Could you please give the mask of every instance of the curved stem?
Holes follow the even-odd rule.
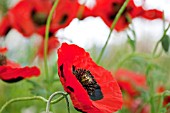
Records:
[[[12,99],[7,102],[1,107],[0,112],[1,113],[2,113],[2,112],[8,105],[13,103],[16,102],[21,101],[34,100],[40,100],[45,102],[49,101],[47,100],[43,97],[39,96],[35,96],[33,97],[23,97]]]
[[[125,9],[130,0],[126,0],[116,15],[116,16],[111,26],[110,31],[110,32],[107,39],[105,44],[102,49],[96,62],[99,63],[102,57],[108,43],[110,39],[111,35],[112,32],[115,27],[116,24],[121,15]]]
[[[152,56],[154,56],[156,52],[159,45],[159,42],[160,44],[162,37],[156,44],[155,48],[154,48]]]
[[[44,50],[44,61],[45,73],[47,81],[49,82],[48,67],[47,57],[48,47],[48,43],[49,33],[50,25],[53,13],[54,13],[54,11],[58,4],[59,0],[56,0],[51,10],[47,19],[46,27],[45,34]]]
[[[53,93],[49,98],[47,102],[46,109],[46,113],[49,113],[50,112],[49,108],[50,110],[50,104],[53,104],[58,102],[64,98],[65,98],[67,103],[68,113],[70,113],[70,111],[69,102],[67,97],[67,93],[62,92],[60,91]],[[60,96],[57,100],[53,101],[52,100],[54,96],[58,95],[59,94],[63,96],[61,98]]]

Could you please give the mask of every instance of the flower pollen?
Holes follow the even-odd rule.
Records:
[[[79,68],[81,69],[75,69],[75,66],[73,66],[73,73],[76,77],[83,87],[87,92],[90,97],[90,99],[94,101],[99,100],[103,98],[103,94],[102,94],[100,86],[98,84],[91,73],[90,72],[89,70],[83,69]]]

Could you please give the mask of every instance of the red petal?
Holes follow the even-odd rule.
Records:
[[[8,15],[6,15],[6,16],[2,18],[0,25],[0,36],[5,36],[11,28],[11,25],[10,24]]]
[[[158,10],[152,9],[154,10],[148,10],[144,11],[142,15],[141,16],[147,19],[151,20],[160,18],[161,20],[163,17],[163,12],[162,12]]]
[[[5,53],[6,53],[8,49],[5,47],[1,48],[0,46],[0,53],[4,54]]]
[[[16,29],[25,36],[29,36],[33,34],[35,31],[35,26],[31,19],[31,13],[33,9],[33,8],[32,4],[28,1],[24,0],[25,1],[20,1],[16,6],[9,10],[11,11],[8,12],[10,20],[10,21],[12,25],[12,27]]]
[[[19,78],[21,79],[22,77],[22,79],[27,78],[29,78],[33,76],[39,76],[40,74],[40,70],[36,67],[28,67],[18,68],[14,68],[10,66],[0,66],[0,79],[4,80],[5,81],[9,81],[14,82],[10,80],[15,80]]]

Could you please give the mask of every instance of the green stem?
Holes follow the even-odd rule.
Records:
[[[160,44],[162,37],[156,44],[155,48],[154,48],[152,56],[155,56],[155,54],[159,45],[159,42]]]
[[[112,32],[115,27],[116,24],[118,20],[122,14],[130,0],[126,0],[116,15],[116,16],[111,26],[110,31],[110,32],[104,46],[103,47],[96,62],[99,63],[102,57],[108,43],[110,39],[111,35]]]
[[[164,96],[163,92],[160,96],[160,101],[158,107],[158,113],[161,113],[161,109],[163,105]]]
[[[67,103],[68,113],[70,113],[70,111],[69,102],[67,97],[67,93],[66,93],[59,91],[58,92],[54,92],[49,98],[47,102],[46,109],[46,113],[50,113],[50,104],[53,103],[55,102],[53,100],[52,102],[52,100],[55,96],[59,94],[63,96],[62,97],[58,97],[60,98],[55,101],[56,102],[58,102],[62,99],[65,98]]]
[[[52,16],[54,12],[56,7],[57,7],[59,0],[56,0],[51,10],[47,19],[46,26],[45,35],[44,50],[44,61],[45,73],[48,84],[50,82],[48,72],[48,64],[47,59],[48,45],[49,32],[51,20],[52,20]]]
[[[0,112],[1,113],[2,113],[5,108],[9,105],[15,102],[21,101],[34,100],[40,100],[46,102],[48,101],[43,97],[39,96],[35,96],[33,97],[23,97],[12,99],[7,102],[1,107]]]
[[[155,113],[155,108],[154,104],[155,106],[154,102],[154,98],[152,97],[156,96],[153,94],[155,94],[154,90],[154,86],[152,76],[149,76],[149,74],[152,69],[152,64],[149,64],[146,70],[146,76],[147,84],[149,88],[150,104],[151,106],[151,113]]]

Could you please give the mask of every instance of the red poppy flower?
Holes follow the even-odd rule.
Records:
[[[47,53],[48,55],[52,53],[51,52],[57,48],[58,47],[59,47],[60,42],[59,41],[55,36],[51,36],[48,41],[48,47],[47,51],[48,49]],[[45,57],[44,56],[44,38],[43,40],[38,51],[38,56],[41,58]]]
[[[107,24],[110,28],[112,23],[115,18],[116,15],[123,4],[125,0],[96,0],[96,4],[92,10],[85,8],[85,10],[83,18],[85,18],[87,16],[100,16],[106,24]],[[130,23],[128,19],[128,18],[132,18],[130,19],[137,17],[144,17],[144,18],[152,20],[158,18],[162,18],[163,16],[163,12],[156,10],[157,9],[151,10],[145,10],[141,7],[136,7],[133,1],[134,0],[130,0],[130,1],[127,6],[122,15],[118,21],[115,27],[115,28],[117,31],[121,31],[125,29]]]
[[[15,82],[19,81],[23,79],[32,77],[33,76],[39,76],[40,74],[40,70],[36,67],[35,66],[31,67],[25,66],[27,67],[21,67],[20,65],[9,60],[8,60],[4,54],[0,53],[0,79],[6,82],[12,83]]]
[[[4,17],[4,21],[0,27],[0,28],[4,28],[4,27],[8,30],[7,27],[5,27],[7,25],[11,27],[16,29],[25,36],[27,37],[31,35],[37,31],[37,29],[43,27],[41,26],[45,26],[48,14],[52,6],[52,1],[50,0],[23,0],[21,1],[8,11],[7,15]],[[5,33],[2,32],[0,35],[4,35]],[[45,8],[43,7],[46,6]],[[6,25],[4,26],[2,25]]]
[[[65,43],[63,43],[61,47],[58,51],[58,67],[60,80],[64,87],[65,91],[69,93],[70,95],[75,108],[79,111],[86,113],[111,113],[116,111],[120,109],[122,105],[122,95],[119,87],[116,81],[113,77],[110,72],[106,70],[102,67],[97,65],[90,57],[89,53],[85,52],[85,50],[75,45],[69,45]]]
[[[139,89],[138,88],[146,89],[146,79],[144,75],[141,75],[131,71],[123,69],[119,69],[116,73],[116,78],[119,85],[122,90],[126,92],[131,96],[133,97],[139,95],[140,93]]]
[[[79,5],[78,0],[60,0],[57,7],[56,7],[55,11],[53,15],[52,23],[51,24],[51,28],[53,32],[58,30],[58,29],[66,27],[71,22],[73,18],[76,18],[79,7]]]

